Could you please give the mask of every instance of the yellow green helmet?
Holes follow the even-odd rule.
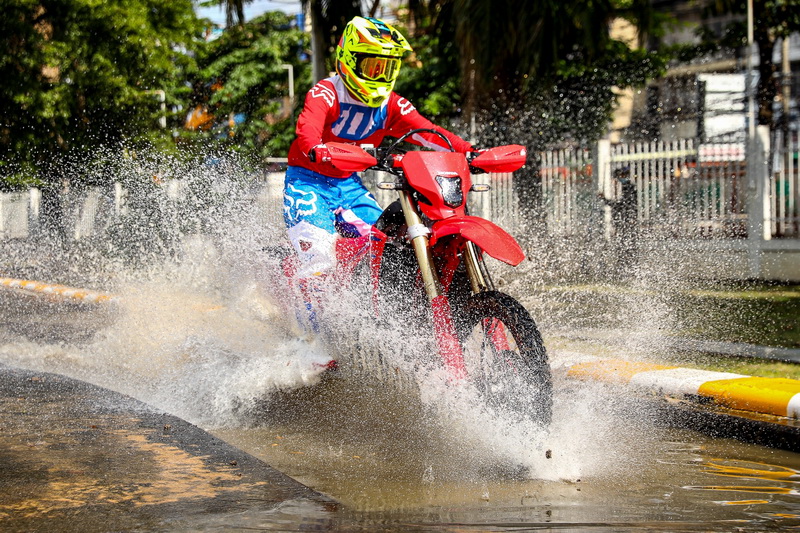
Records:
[[[366,105],[377,108],[389,97],[399,73],[402,55],[413,49],[399,31],[379,19],[371,18],[355,17],[346,25],[336,50],[336,70],[351,94]]]

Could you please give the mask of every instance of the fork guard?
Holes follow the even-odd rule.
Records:
[[[519,245],[513,237],[503,229],[490,221],[479,217],[469,216],[454,216],[449,218],[435,222],[431,228],[432,234],[430,240],[430,246],[434,245],[441,238],[452,235],[459,235],[478,246],[483,251],[492,257],[513,266],[518,265],[525,257],[524,253]]]

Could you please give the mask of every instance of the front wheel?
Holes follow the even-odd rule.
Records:
[[[456,328],[462,347],[469,377],[480,394],[491,407],[546,425],[550,423],[552,412],[552,390],[551,373],[542,339],[537,327],[527,310],[512,297],[496,291],[487,291],[470,296],[457,312]]]

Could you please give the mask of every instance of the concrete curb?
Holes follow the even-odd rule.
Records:
[[[46,295],[66,300],[72,300],[85,303],[110,303],[120,301],[117,296],[107,293],[46,283],[37,281],[25,280],[10,278],[0,278],[0,288],[16,289],[30,293]]]
[[[612,359],[576,363],[567,367],[567,375],[572,378],[627,385],[633,388],[679,399],[689,399],[704,403],[710,402],[720,407],[800,420],[800,380],[756,377],[732,373],[710,371]]]

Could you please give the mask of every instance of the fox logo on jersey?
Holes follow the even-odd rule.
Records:
[[[333,107],[336,100],[336,96],[333,90],[321,84],[316,84],[311,90],[311,94],[310,94],[312,98],[321,98],[325,100],[329,107]]]

